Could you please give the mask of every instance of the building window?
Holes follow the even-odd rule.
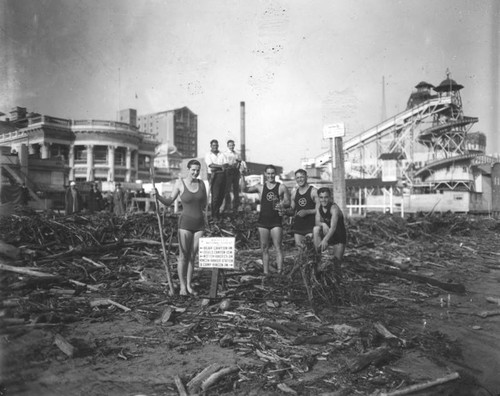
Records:
[[[87,151],[85,146],[75,146],[74,149],[74,153],[75,163],[86,163],[87,159]]]
[[[107,146],[95,146],[93,151],[94,157],[94,163],[99,164],[106,164],[108,161],[108,150]]]
[[[125,166],[126,164],[126,149],[122,147],[120,147],[116,149],[115,150],[114,164],[120,166]]]

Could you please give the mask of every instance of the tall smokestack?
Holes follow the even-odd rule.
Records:
[[[241,157],[243,161],[246,161],[246,152],[245,131],[245,102],[241,101],[243,102],[240,102],[240,117],[241,121],[240,132],[241,152]]]

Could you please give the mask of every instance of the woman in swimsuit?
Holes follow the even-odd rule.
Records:
[[[188,175],[183,179],[178,179],[169,198],[165,198],[157,195],[158,200],[166,206],[170,206],[179,195],[182,205],[182,211],[179,218],[178,229],[179,250],[178,273],[180,285],[180,295],[197,294],[192,285],[192,278],[194,270],[194,263],[199,245],[199,240],[203,235],[206,222],[206,216],[207,194],[204,182],[198,178],[200,173],[201,165],[199,161],[195,160],[188,161]],[[158,193],[153,190],[153,194]]]

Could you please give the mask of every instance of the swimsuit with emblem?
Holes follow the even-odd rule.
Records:
[[[292,231],[296,234],[305,235],[312,233],[315,223],[315,214],[311,214],[304,217],[302,217],[295,215],[294,220]],[[312,187],[310,185],[304,194],[300,194],[298,188],[294,197],[295,209],[295,213],[300,212],[298,211],[303,210],[316,209],[316,204],[311,195]]]
[[[279,202],[279,189],[280,183],[276,183],[276,185],[271,189],[267,188],[267,183],[264,183],[261,200],[261,208],[258,220],[257,227],[266,228],[271,229],[275,227],[282,227],[282,216],[280,216],[278,211],[274,209],[274,205]]]

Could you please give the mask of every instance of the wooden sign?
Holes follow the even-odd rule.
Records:
[[[235,269],[235,237],[208,237],[206,238],[200,238],[199,245],[199,268]]]
[[[330,138],[330,139],[338,137],[344,137],[345,135],[345,127],[344,123],[338,123],[334,124],[326,125],[323,128],[323,139],[326,139]]]

